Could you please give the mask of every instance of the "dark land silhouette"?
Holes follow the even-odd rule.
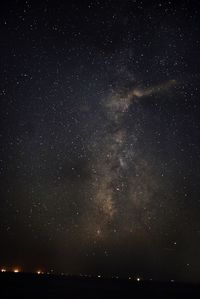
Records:
[[[80,277],[71,276],[51,275],[44,274],[40,275],[36,274],[20,273],[0,273],[0,298],[71,298],[147,298],[200,298],[200,285],[196,284],[188,284],[172,282],[141,281],[139,282],[132,280],[113,279]]]

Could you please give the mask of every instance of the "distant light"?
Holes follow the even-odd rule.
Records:
[[[133,278],[129,277],[127,278],[130,280]]]
[[[19,273],[19,269],[14,269],[13,273],[14,272],[15,273]]]
[[[101,278],[101,275],[98,275],[98,278]]]
[[[2,268],[4,269],[1,269],[1,272],[6,272],[6,269]]]
[[[174,280],[172,279],[169,281],[174,282]]]
[[[44,273],[40,270],[38,270],[37,273],[39,275]]]
[[[138,282],[141,281],[141,278],[137,277],[136,279]]]

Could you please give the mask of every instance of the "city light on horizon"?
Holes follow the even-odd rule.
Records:
[[[52,275],[52,274],[58,276],[70,276],[70,274],[68,273],[60,272],[62,273],[56,272],[53,274],[53,270],[47,271],[41,270],[41,268],[30,271],[27,272],[22,270],[22,268],[18,267],[19,268],[9,267],[2,267],[0,270],[1,273],[19,273],[27,274],[44,275]],[[153,281],[153,279],[151,278],[146,278],[139,276],[133,276],[135,275],[126,277],[127,280],[132,281],[140,282],[145,281]],[[110,278],[108,277],[104,277],[103,274],[97,274],[97,275],[78,273],[80,274],[75,275],[71,275],[73,278],[73,276],[76,277],[76,276],[101,279]],[[124,277],[118,276],[111,276],[109,277],[113,279],[124,279]],[[174,279],[171,279],[168,281],[172,283],[176,281]]]
[[[40,270],[37,270],[36,272],[38,275],[43,274],[44,274],[44,272]]]

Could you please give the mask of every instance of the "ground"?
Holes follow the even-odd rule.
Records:
[[[184,284],[173,282],[133,281],[133,280],[110,279],[96,278],[72,277],[66,276],[46,275],[14,273],[0,273],[0,298],[77,298],[152,298],[200,298],[200,285],[188,284]]]

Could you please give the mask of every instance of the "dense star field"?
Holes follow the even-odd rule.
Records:
[[[102,275],[123,277],[134,276],[150,279],[194,281],[200,281],[200,186],[199,182],[200,172],[200,92],[199,88],[200,70],[200,6],[197,1],[113,1],[13,1],[1,1],[0,23],[1,41],[0,53],[1,61],[0,84],[0,237],[0,267],[18,267],[25,271],[35,271],[38,267],[44,271],[53,270],[58,273]]]

